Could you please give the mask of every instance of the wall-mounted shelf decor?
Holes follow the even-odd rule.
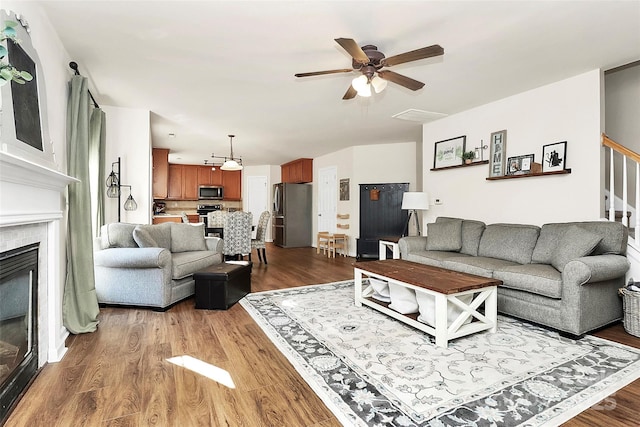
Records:
[[[337,228],[342,229],[349,229],[350,227],[350,225],[348,224],[337,224]]]
[[[483,160],[485,161],[481,161],[473,162],[469,164],[463,164],[451,166],[435,168],[430,169],[430,171],[436,171],[452,169],[457,168],[461,168],[480,165],[487,165],[489,162],[489,160]]]
[[[559,175],[570,174],[572,169],[568,169],[560,170],[561,171],[545,172],[531,173],[519,175],[510,175],[491,177],[487,177],[486,180],[500,180],[509,179],[524,178],[540,176]]]
[[[350,218],[350,214],[337,214],[337,218],[340,219],[348,219]]]

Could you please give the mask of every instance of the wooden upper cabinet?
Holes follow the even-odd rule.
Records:
[[[182,192],[182,200],[198,200],[198,176],[199,166],[191,165],[183,165]]]
[[[241,171],[222,171],[222,184],[224,188],[224,200],[242,200],[241,181],[242,183]]]
[[[168,195],[168,187],[169,173],[168,169],[169,165],[168,161],[169,149],[153,148],[152,151],[153,166],[152,177],[152,191],[153,199],[165,199]]]
[[[183,165],[177,164],[168,164],[168,190],[167,199],[176,200],[182,200],[182,192],[183,170]]]
[[[307,158],[302,158],[281,165],[281,179],[283,183],[308,183],[313,181],[313,159]]]
[[[218,168],[214,171],[211,170],[211,166],[195,165],[168,164],[168,187],[166,199],[173,200],[198,200],[198,187],[201,185],[220,185],[224,187],[224,200],[242,200],[241,182],[241,171],[222,171]]]

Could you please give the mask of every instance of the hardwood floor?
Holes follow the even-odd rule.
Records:
[[[61,362],[46,365],[8,419],[6,426],[298,426],[330,427],[341,425],[238,303],[226,311],[196,310],[191,297],[163,313],[133,308],[101,308],[99,329],[96,333],[71,336],[68,341],[68,353]],[[353,279],[352,258],[337,257],[332,260],[310,248],[284,249],[267,245],[268,265],[255,263],[252,274],[252,291],[259,291]],[[569,426],[639,426],[640,379],[565,424]],[[236,388],[231,388],[170,362],[166,359],[180,356],[189,356],[228,372]],[[599,336],[640,348],[640,339],[626,333],[620,323],[598,332]]]

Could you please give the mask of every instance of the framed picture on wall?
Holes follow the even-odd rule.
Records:
[[[551,144],[543,145],[542,162],[542,172],[548,172],[561,171],[565,169],[566,159],[566,154],[567,142],[565,141]]]
[[[350,180],[351,179],[348,178],[344,179],[340,179],[339,196],[339,200],[342,201],[347,201],[350,199],[350,195],[349,186]]]
[[[506,174],[505,166],[506,156],[506,140],[507,130],[500,130],[502,131],[492,132],[490,139],[490,171],[489,176],[492,177],[502,176]]]
[[[506,175],[522,175],[527,174],[531,172],[532,165],[534,161],[534,154],[527,154],[508,158]]]
[[[436,141],[434,148],[434,164],[433,168],[435,169],[453,166],[462,165],[463,162],[462,155],[465,150],[466,136],[461,136],[437,142]]]

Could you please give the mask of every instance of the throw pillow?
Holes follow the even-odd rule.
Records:
[[[430,223],[427,227],[427,237],[426,250],[447,251],[459,252],[462,246],[462,220],[450,220],[452,221]]]
[[[159,247],[157,243],[150,234],[148,230],[140,227],[136,227],[133,231],[133,238],[140,248]]]
[[[567,229],[553,253],[551,263],[558,271],[562,272],[566,264],[572,260],[591,254],[603,237],[578,226],[572,226]]]
[[[205,233],[204,224],[202,223],[195,224],[175,223],[171,223],[171,252],[175,253],[193,251],[203,251],[207,249],[204,233]]]
[[[111,224],[106,224],[101,227],[101,246],[103,249],[110,248],[136,248],[136,243],[133,238],[132,234],[137,225],[136,224],[122,223],[109,223]]]
[[[167,249],[171,251],[171,242],[170,223],[166,222],[166,223],[151,225],[140,225],[135,228],[141,229],[147,231],[149,236],[155,241],[156,245],[153,247],[158,247]]]

